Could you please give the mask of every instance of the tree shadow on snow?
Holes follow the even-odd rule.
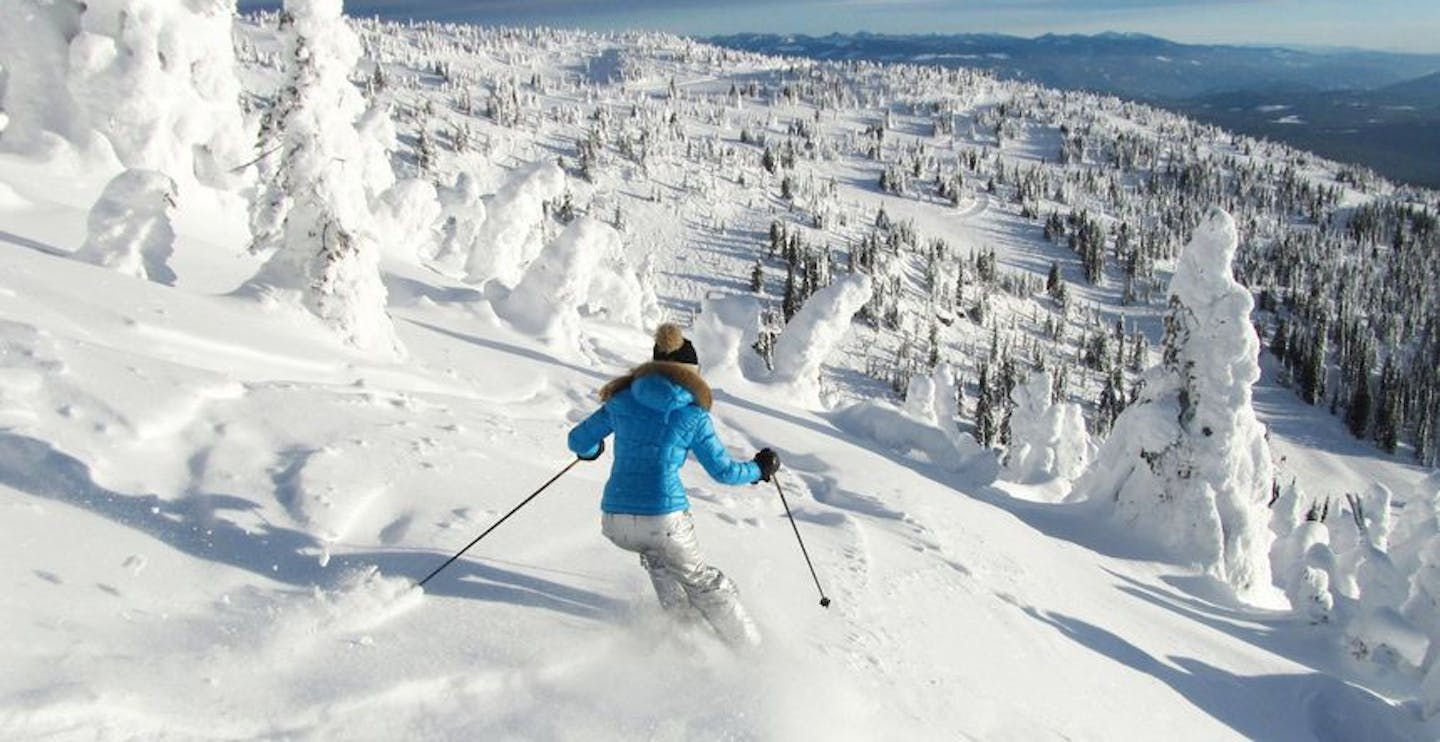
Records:
[[[222,512],[259,510],[254,502],[230,495],[197,493],[179,501],[168,500],[153,494],[133,495],[110,490],[95,482],[88,465],[43,441],[0,430],[0,484],[28,494],[78,507],[150,536],[187,555],[246,570],[257,575],[299,587],[334,587],[347,573],[374,566],[383,574],[420,580],[450,555],[415,551],[371,551],[336,554],[324,566],[319,561],[325,545],[307,533],[266,523],[251,531],[221,516]],[[428,594],[548,609],[580,617],[609,621],[622,614],[626,604],[607,596],[525,574],[460,559],[425,585]]]
[[[1172,590],[1150,585],[1108,569],[1108,573],[1116,579],[1121,592],[1184,618],[1303,665],[1314,666],[1320,671],[1338,675],[1348,674],[1345,668],[1327,666],[1334,657],[1334,635],[1328,632],[1319,634],[1296,630],[1306,628],[1288,611],[1276,611],[1239,604],[1215,578],[1198,576],[1165,576],[1161,578]],[[1365,677],[1363,682],[1379,691],[1403,696],[1413,693],[1413,681],[1402,674],[1387,673],[1382,671]],[[1317,642],[1323,642],[1323,648],[1317,648]]]
[[[1109,511],[1099,503],[1092,502],[1070,503],[1052,503],[1029,501],[1015,497],[990,483],[967,492],[975,498],[1004,510],[1046,536],[1076,544],[1096,553],[1115,558],[1136,561],[1163,561],[1167,558],[1163,550],[1138,538],[1109,516]]]
[[[457,304],[470,303],[481,300],[483,296],[480,291],[469,287],[440,286],[429,284],[410,278],[389,273],[385,273],[382,278],[386,288],[389,304],[401,306],[414,306],[422,299],[438,304]]]
[[[1319,672],[1241,676],[1194,658],[1169,656],[1164,663],[1123,638],[1100,627],[1072,617],[1025,607],[1024,613],[1097,653],[1161,681],[1196,707],[1245,738],[1273,740],[1317,740],[1323,742],[1414,740],[1420,729],[1395,706],[1363,689]],[[1166,736],[1161,730],[1155,730],[1154,738]]]
[[[35,250],[51,256],[62,257],[69,257],[70,253],[61,249],[36,240],[18,235],[4,230],[0,230],[0,240],[19,246]]]
[[[608,381],[610,377],[594,369],[580,366],[541,352],[510,344],[466,334],[414,319],[404,319],[409,323],[463,342],[499,352],[520,357],[547,365],[558,366],[603,381]]]
[[[919,460],[875,441],[846,433],[833,423],[824,423],[804,418],[770,407],[765,407],[721,390],[715,389],[716,401],[742,408],[839,441],[866,449],[943,487],[1004,510],[1046,536],[1070,542],[1104,555],[1131,560],[1155,560],[1161,557],[1160,552],[1138,540],[1103,518],[1094,505],[1041,503],[1017,499],[970,470],[948,468],[940,463]],[[782,457],[788,461],[799,462],[804,453],[781,450]],[[818,466],[808,473],[814,474],[824,471],[826,467]],[[1023,555],[1015,554],[1015,559],[1023,559]],[[889,507],[886,516],[894,513]]]

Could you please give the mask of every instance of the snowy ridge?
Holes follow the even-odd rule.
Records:
[[[1221,575],[1116,524],[1106,502],[1061,503],[1091,446],[1073,411],[1118,374],[1124,388],[1157,359],[1133,350],[1160,339],[1170,259],[1128,278],[1112,264],[1099,284],[1085,282],[1089,221],[1063,226],[1078,249],[1048,243],[1024,206],[1058,207],[1050,195],[1010,200],[1030,187],[1084,201],[1081,181],[1041,163],[1069,146],[1056,127],[997,114],[1001,105],[1060,105],[1037,89],[960,76],[941,89],[959,138],[925,145],[934,80],[922,68],[807,67],[662,37],[354,23],[371,94],[356,146],[373,155],[381,109],[395,116],[394,185],[349,196],[377,250],[374,291],[402,356],[364,351],[317,311],[235,290],[276,265],[251,252],[250,215],[234,192],[181,183],[175,205],[150,215],[171,225],[170,282],[72,259],[90,235],[86,215],[124,167],[81,151],[0,153],[0,618],[0,738],[1036,739],[1433,739],[1421,669],[1434,648],[1424,602],[1440,594],[1419,566],[1439,564],[1433,476],[1346,437],[1340,422],[1261,377],[1254,414],[1269,428],[1281,482],[1363,484],[1368,542],[1337,501],[1331,521],[1303,521],[1312,498],[1291,490],[1268,525],[1286,551],[1258,606],[1237,601]],[[411,586],[568,462],[563,434],[596,405],[595,389],[648,355],[655,320],[685,320],[716,393],[715,428],[737,457],[772,445],[786,464],[779,477],[833,605],[822,611],[773,487],[718,487],[697,470],[685,472],[703,550],[738,583],[766,638],[759,651],[739,654],[658,614],[642,570],[598,535],[596,505],[609,460],[579,466],[417,594]],[[246,88],[267,96],[281,78],[281,46],[267,27],[245,25],[239,46]],[[1099,117],[1162,149],[1186,124],[1148,111],[1097,109]],[[1034,358],[1050,364],[1037,382],[1003,390],[978,381],[1015,376]],[[1068,300],[1042,289],[1051,264],[1062,265]],[[982,446],[981,398],[994,404],[995,439]],[[782,333],[787,277],[804,297]],[[1250,395],[1249,344],[1232,374]],[[1118,413],[1113,440],[1145,406]],[[1080,345],[1108,360],[1087,370]],[[1206,152],[1240,150],[1215,136]]]

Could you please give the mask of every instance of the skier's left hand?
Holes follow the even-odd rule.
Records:
[[[767,482],[771,481],[772,476],[777,472],[780,464],[779,455],[773,450],[767,447],[757,453],[754,458],[755,463],[760,467],[760,479]]]

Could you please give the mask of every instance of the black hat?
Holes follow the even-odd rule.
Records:
[[[692,343],[684,337],[680,327],[672,323],[664,323],[657,329],[652,357],[653,361],[660,361],[699,365],[698,357]]]

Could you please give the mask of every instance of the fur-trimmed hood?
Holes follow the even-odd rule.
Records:
[[[689,364],[660,361],[653,361],[638,366],[625,375],[614,379],[604,385],[600,391],[600,400],[608,401],[631,386],[636,380],[649,375],[661,375],[688,391],[692,395],[695,404],[706,411],[710,410],[713,403],[713,392],[695,367]]]

